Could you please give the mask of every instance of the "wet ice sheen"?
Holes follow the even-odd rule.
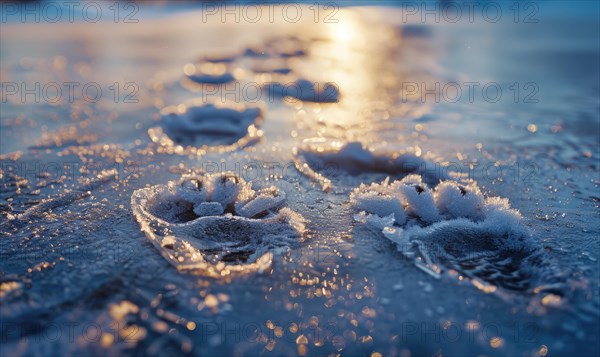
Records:
[[[221,276],[237,273],[263,271],[271,266],[274,253],[283,252],[299,243],[305,232],[304,220],[302,216],[285,206],[286,193],[273,186],[257,190],[253,189],[252,185],[233,173],[185,176],[180,180],[135,191],[131,200],[133,213],[145,234],[166,259],[180,270],[193,270],[209,276]]]

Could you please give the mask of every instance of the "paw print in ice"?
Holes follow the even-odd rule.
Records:
[[[485,197],[474,182],[463,184],[452,181],[443,181],[432,189],[417,175],[409,175],[400,180],[391,181],[387,179],[382,182],[369,185],[362,184],[350,194],[350,203],[356,211],[355,220],[380,230],[383,235],[397,246],[398,251],[414,260],[416,266],[434,277],[439,278],[443,269],[452,270],[472,279],[487,291],[495,291],[497,286],[514,291],[532,291],[536,279],[541,279],[541,269],[539,249],[533,243],[528,230],[524,227],[520,213],[510,207],[508,200],[497,197]]]
[[[247,146],[260,140],[262,132],[259,128],[263,121],[264,109],[258,106],[254,107],[247,107],[241,104],[231,103],[204,104],[193,102],[165,108],[161,111],[160,127],[149,128],[148,133],[152,141],[160,145],[166,153],[174,153],[186,155],[193,154],[199,155],[211,151],[226,152]]]
[[[286,207],[286,193],[273,186],[255,190],[252,185],[233,173],[224,173],[199,176],[185,176],[180,180],[135,191],[131,200],[133,212],[142,230],[165,258],[180,270],[193,270],[209,276],[222,276],[234,273],[244,273],[265,270],[271,266],[274,253],[283,252],[300,243],[304,236],[305,230],[304,219],[301,215]]]
[[[340,94],[338,86],[334,83],[324,83],[314,82],[304,79],[300,79],[289,83],[271,83],[265,86],[270,99],[271,98],[291,98],[305,102],[328,103],[333,103],[338,102],[340,98]]]
[[[346,188],[356,187],[359,182],[371,182],[375,179],[382,179],[388,176],[400,178],[413,173],[421,174],[424,180],[428,182],[436,182],[447,176],[446,170],[442,167],[433,163],[429,158],[421,155],[413,148],[406,148],[397,150],[379,149],[370,147],[360,142],[347,142],[317,138],[304,140],[300,146],[293,148],[294,161],[298,170],[312,180],[318,182],[324,191],[328,191],[332,189],[342,191]]]

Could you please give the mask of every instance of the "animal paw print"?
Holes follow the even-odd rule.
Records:
[[[475,280],[488,291],[495,291],[497,286],[514,291],[525,291],[532,288],[532,281],[538,278],[539,254],[527,230],[523,225],[520,213],[511,208],[508,200],[496,197],[485,197],[474,182],[463,184],[450,180],[441,182],[432,189],[417,175],[410,175],[390,183],[389,179],[369,185],[362,184],[350,194],[350,202],[356,211],[355,220],[380,230],[385,237],[395,244],[398,250],[407,257],[413,258],[416,266],[432,276],[439,279],[443,267],[454,270]]]
[[[375,177],[395,176],[402,177],[414,173],[420,173],[427,182],[434,182],[446,177],[446,173],[430,161],[418,155],[410,147],[404,150],[394,151],[376,150],[367,146],[360,142],[346,142],[316,138],[304,140],[302,144],[294,149],[294,159],[297,169],[312,180],[318,182],[324,191],[328,191],[333,188],[341,190],[345,187],[356,187],[356,182],[370,181]]]
[[[244,105],[235,103],[203,104],[191,102],[186,105],[167,107],[161,111],[160,127],[155,127],[148,130],[149,138],[163,147],[170,153],[189,154],[199,154],[210,151],[224,152],[242,148],[261,139],[262,132],[259,128],[263,120],[265,110],[260,107],[248,107]]]
[[[258,271],[263,271],[271,266],[274,253],[282,252],[300,243],[305,233],[304,217],[286,207],[286,194],[274,186],[253,190],[252,185],[233,173],[224,173],[199,176],[185,176],[180,180],[135,191],[131,201],[133,212],[142,230],[163,256],[180,270],[193,270],[209,276],[217,276]]]

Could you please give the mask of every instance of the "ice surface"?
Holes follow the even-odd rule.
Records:
[[[73,31],[73,24],[2,24],[2,77],[18,83],[74,80],[100,83],[108,100],[49,103],[23,103],[18,94],[2,105],[0,165],[18,165],[18,177],[0,180],[1,263],[0,312],[3,325],[0,355],[293,355],[376,355],[380,354],[521,356],[525,355],[594,355],[598,350],[598,213],[597,76],[597,18],[582,31],[573,23],[540,21],[532,36],[521,36],[529,26],[487,26],[482,21],[466,26],[418,25],[432,33],[428,36],[414,36],[393,7],[339,8],[337,24],[323,24],[330,11],[321,7],[317,24],[307,3],[301,19],[311,22],[280,26],[255,24],[239,26],[232,16],[216,26],[199,24],[202,12],[172,11],[140,20],[134,32],[100,22],[92,25],[99,31]],[[266,103],[271,112],[260,127],[266,139],[244,150],[221,152],[221,148],[240,148],[234,135],[196,135],[194,147],[173,142],[156,120],[156,105],[181,103],[200,94],[178,84],[184,62],[235,73],[236,80],[291,82],[299,78],[340,83],[342,98],[336,105]],[[280,195],[263,194],[261,186],[253,186],[252,203],[237,199],[234,208],[206,199],[205,180],[187,181],[175,197],[190,197],[169,203],[156,198],[155,190],[162,192],[173,175],[215,160],[232,170],[237,162],[287,163],[304,158],[293,157],[291,147],[313,136],[332,138],[322,143],[310,142],[311,170],[331,180],[332,190],[343,187],[344,194],[327,194],[291,169],[295,185],[275,181]],[[318,165],[322,163],[354,168],[372,155],[392,158],[405,152],[430,162],[475,162],[474,177],[485,194],[482,209],[443,203],[439,180],[422,171],[404,170],[387,173],[385,166],[330,173]],[[473,103],[465,91],[459,103],[436,102],[434,97],[400,102],[405,82],[427,85],[485,79],[505,84],[507,78],[544,79],[544,105],[515,106],[511,99],[489,105],[477,94]],[[401,226],[394,213],[382,217],[345,206],[350,190],[363,184],[399,181],[409,174],[419,174],[430,190],[398,200],[394,191],[387,194],[407,218]],[[96,164],[109,168],[135,163],[137,182],[109,181],[74,202],[60,195],[82,187],[51,174],[40,191],[34,171],[45,171],[48,163],[67,164],[83,169]],[[116,79],[140,83],[139,104],[117,105],[108,89]],[[286,205],[310,220],[311,239],[295,249],[297,231],[274,217],[285,217]],[[431,192],[440,220],[428,224],[424,209],[411,209],[424,192]],[[356,140],[362,142],[355,162],[324,156]],[[255,249],[260,238],[292,247],[292,252],[278,257]],[[215,276],[258,270],[273,265],[266,273],[212,280],[179,271],[170,265]],[[147,186],[138,198],[148,204],[132,205],[147,226],[143,234],[135,218],[128,214],[133,191]],[[265,40],[274,35],[313,36],[317,39],[306,44],[291,39],[272,46]],[[489,163],[502,170],[501,180],[483,181],[483,169]],[[7,220],[56,197],[60,207],[40,206],[25,220]],[[506,198],[523,213],[523,218],[507,216],[508,201],[488,198],[489,192]],[[514,173],[506,168],[515,162],[535,164],[535,171]],[[517,46],[489,46],[475,56],[473,51],[491,38]],[[530,228],[533,237],[505,228],[515,218],[515,226]],[[75,126],[77,136],[62,136],[60,129]],[[162,133],[146,141],[147,129],[153,126]],[[194,60],[218,48],[225,53]],[[113,322],[114,309],[129,317]],[[560,280],[546,278],[555,271],[565,272]],[[403,327],[417,327],[416,333],[399,334]],[[456,38],[472,46],[448,46]],[[217,149],[200,158],[192,153]],[[483,60],[485,68],[473,64],[474,57]],[[538,126],[535,134],[526,128],[531,122]],[[292,73],[278,73],[275,69],[287,67]],[[370,204],[379,204],[376,189]],[[404,193],[420,190],[415,183]],[[352,217],[366,224],[351,224]],[[545,62],[548,53],[559,54]],[[497,287],[494,297],[485,294]]]
[[[134,191],[131,201],[133,212],[142,229],[153,244],[160,250],[162,255],[180,270],[193,270],[209,276],[220,276],[235,273],[262,271],[272,264],[272,254],[284,251],[298,244],[305,233],[304,217],[285,206],[285,193],[273,186],[254,191],[252,185],[233,173],[224,173],[199,176],[185,176],[179,181],[172,181],[165,185],[159,185]]]
[[[93,190],[97,189],[100,186],[113,180],[117,177],[117,171],[113,169],[109,170],[104,170],[93,178],[88,178],[79,187],[54,197],[49,198],[28,209],[21,214],[15,216],[9,215],[8,218],[12,220],[24,221],[47,213],[56,208],[68,205],[75,201],[91,195]]]

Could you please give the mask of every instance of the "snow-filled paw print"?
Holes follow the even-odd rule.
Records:
[[[204,104],[200,102],[190,102],[190,103],[167,107],[161,111],[160,126],[148,129],[148,133],[152,141],[165,148],[167,153],[175,153],[187,155],[192,154],[200,154],[210,151],[226,152],[247,146],[260,140],[262,132],[259,128],[263,121],[264,109],[259,106],[251,107],[236,103],[226,103]]]
[[[286,193],[273,186],[254,190],[252,185],[233,173],[224,173],[199,176],[184,176],[180,180],[135,191],[131,201],[134,214],[146,236],[160,251],[163,256],[180,270],[192,270],[208,276],[220,276],[236,273],[263,271],[271,266],[274,253],[282,252],[300,243],[305,235],[305,226],[304,219],[301,215],[286,207]]]
[[[439,278],[443,269],[459,271],[462,275],[490,284],[489,291],[495,291],[496,286],[515,291],[530,291],[536,279],[541,279],[540,253],[523,224],[519,212],[511,208],[508,200],[497,197],[485,197],[473,181],[465,185],[450,180],[442,182],[432,189],[417,175],[410,175],[392,182],[388,178],[382,182],[369,185],[362,184],[350,194],[350,202],[356,212],[355,220],[364,223],[381,231],[382,235],[395,244],[398,250],[407,257],[413,258],[416,266],[432,276]]]
[[[282,98],[289,97],[297,99],[305,102],[328,103],[334,103],[340,101],[340,94],[338,86],[334,83],[322,83],[314,82],[304,79],[299,79],[294,82],[285,84],[279,83],[274,83],[268,84],[265,88],[270,96]]]
[[[420,174],[419,182],[434,183],[445,177],[447,173],[426,157],[421,156],[414,148],[407,148],[396,150],[377,149],[356,141],[352,142],[346,142],[321,138],[305,139],[300,146],[294,148],[294,162],[299,171],[314,181],[318,182],[324,191],[342,191],[346,188],[356,187],[356,182],[371,182],[375,178],[381,179],[387,176],[401,178],[411,174]]]

